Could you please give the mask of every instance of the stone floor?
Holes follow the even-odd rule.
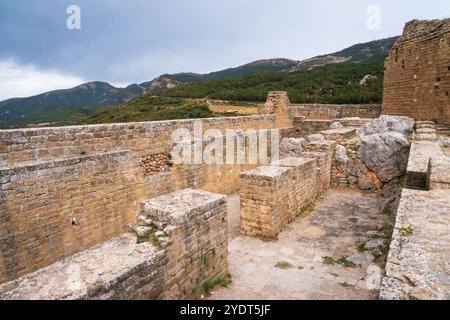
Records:
[[[387,224],[391,224],[389,216],[381,213],[382,199],[353,189],[331,189],[318,202],[314,210],[303,217],[299,217],[280,234],[278,241],[266,242],[255,238],[239,236],[239,195],[229,196],[229,224],[230,232],[229,255],[229,269],[233,282],[228,288],[216,289],[209,299],[242,299],[377,299],[378,290],[368,290],[366,279],[373,269],[367,269],[369,265],[378,264],[383,274],[384,258],[377,259],[371,264],[374,255],[367,252],[358,253],[358,245],[381,230],[385,230]],[[346,267],[336,261],[342,257],[356,255],[360,260],[361,266]],[[381,281],[382,275],[376,274],[374,278],[376,282]]]

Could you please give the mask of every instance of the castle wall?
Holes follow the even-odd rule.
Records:
[[[383,114],[408,116],[417,120],[435,120],[445,124],[450,124],[450,19],[424,21],[414,20],[406,24],[401,38],[397,41],[385,63],[384,87],[383,96]]]
[[[13,279],[48,265],[58,260],[124,233],[127,224],[134,221],[136,213],[139,209],[139,201],[149,195],[149,186],[145,182],[138,158],[127,152],[117,152],[103,153],[77,158],[50,161],[32,165],[17,166],[0,170],[1,183],[0,198],[0,283]]]
[[[0,300],[14,299],[27,300],[35,299],[54,300],[68,299],[75,300],[98,299],[104,300],[113,299],[129,300],[146,299],[194,299],[204,294],[214,286],[218,280],[223,282],[227,276],[228,268],[227,262],[228,246],[226,197],[198,190],[184,190],[143,202],[135,230],[138,235],[125,234],[51,265],[0,286]]]
[[[273,115],[261,115],[259,116],[245,116],[239,117],[165,121],[78,126],[51,128],[42,128],[7,130],[0,130],[0,167],[28,161],[40,161],[64,157],[84,155],[93,152],[105,152],[124,149],[132,151],[141,157],[170,152],[173,146],[171,139],[172,132],[177,129],[188,129],[192,136],[194,136],[194,126],[195,122],[201,122],[203,131],[210,129],[222,130],[224,135],[226,129],[256,129],[267,129],[276,128]]]
[[[378,118],[381,114],[381,105],[377,104],[357,104],[351,105],[345,104],[341,105],[329,104],[291,104],[290,109],[292,117],[305,117],[306,119],[317,120],[332,120],[340,118],[358,117],[363,118]]]

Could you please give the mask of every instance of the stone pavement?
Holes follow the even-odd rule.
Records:
[[[366,283],[367,269],[373,257],[371,253],[358,253],[358,244],[366,242],[376,234],[381,234],[391,222],[389,216],[382,213],[383,200],[354,189],[334,189],[327,192],[316,205],[315,209],[304,217],[299,217],[280,234],[278,241],[266,242],[255,238],[238,235],[239,225],[239,197],[235,195],[229,197],[229,223],[230,233],[229,256],[229,269],[233,282],[229,287],[216,289],[209,299],[241,299],[377,299],[378,290],[369,290]],[[345,267],[347,259],[342,259],[340,265],[337,261],[343,257],[349,257],[356,254],[355,259],[348,259],[362,264],[361,267]],[[383,268],[385,255],[373,262]],[[384,240],[380,239],[371,242],[381,241],[382,247]]]

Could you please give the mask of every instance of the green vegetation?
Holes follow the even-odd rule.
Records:
[[[213,112],[209,110],[208,105],[202,103],[188,102],[182,99],[164,98],[145,95],[127,104],[109,108],[87,119],[85,122],[91,124],[142,121],[152,121],[163,120],[182,119],[205,118],[214,116]]]
[[[282,261],[281,262],[277,262],[275,266],[276,268],[283,269],[289,269],[293,268],[293,265],[288,262]]]
[[[342,283],[340,283],[341,286],[345,288],[353,288],[354,286],[349,284],[346,282]]]
[[[323,257],[323,264],[328,265],[333,265],[337,264],[341,265],[345,267],[353,268],[357,266],[352,262],[348,260],[348,257],[344,256],[343,256],[337,260],[336,260],[333,258],[328,256],[324,256],[326,257]]]
[[[412,226],[405,226],[400,229],[400,234],[403,236],[408,236],[412,235],[414,230],[413,230]]]
[[[215,80],[204,80],[191,83],[167,90],[162,94],[167,97],[180,98],[207,98],[223,100],[252,101],[265,101],[268,92],[276,90],[287,91],[292,102],[297,103],[334,103],[338,104],[351,103],[380,103],[382,98],[383,68],[384,58],[371,63],[360,64],[354,63],[333,64],[308,70],[290,73],[284,72],[269,72],[255,74],[242,78]],[[358,83],[367,74],[377,75],[378,79],[369,82],[367,86],[362,86]]]
[[[343,256],[337,260],[337,263],[345,267],[352,268],[356,267],[356,265],[352,262],[348,260],[348,257],[344,256]]]

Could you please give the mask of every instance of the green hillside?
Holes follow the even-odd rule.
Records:
[[[187,98],[205,98],[241,101],[265,101],[268,92],[276,90],[287,91],[292,102],[297,103],[380,103],[382,99],[383,69],[384,58],[372,63],[353,63],[333,64],[308,70],[290,73],[282,72],[270,72],[256,74],[242,78],[217,80],[205,80],[187,84],[167,90],[161,94],[166,97]],[[366,87],[359,84],[360,80],[367,74],[376,75],[378,78],[369,82]]]
[[[180,119],[204,118],[213,116],[213,112],[209,110],[208,105],[201,103],[195,103],[186,101],[182,99],[166,98],[156,97],[147,95],[139,98],[128,104],[108,108],[101,112],[83,121],[83,123],[93,124],[106,123],[150,121]]]

